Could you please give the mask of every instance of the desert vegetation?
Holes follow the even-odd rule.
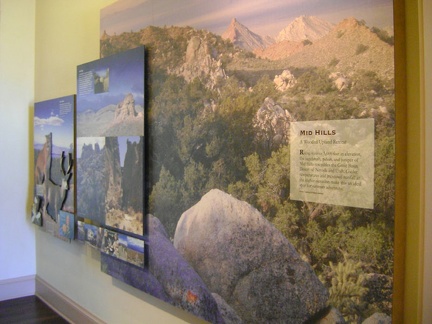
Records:
[[[201,197],[211,189],[217,188],[253,205],[292,242],[303,258],[308,261],[330,292],[330,301],[350,323],[366,318],[375,312],[391,313],[391,297],[393,268],[394,182],[394,87],[392,78],[386,78],[372,70],[352,69],[347,77],[351,83],[343,90],[337,89],[329,76],[337,67],[341,59],[336,57],[325,67],[287,66],[285,60],[273,61],[258,58],[250,52],[233,47],[231,43],[209,32],[177,27],[149,27],[137,33],[128,33],[103,39],[101,43],[102,54],[106,55],[143,44],[147,46],[149,61],[147,72],[147,110],[149,154],[149,212],[160,219],[172,238],[181,214],[199,201]],[[290,148],[288,142],[266,143],[257,132],[271,132],[271,129],[257,129],[254,125],[254,117],[266,98],[270,98],[298,121],[362,118],[375,118],[375,209],[363,209],[290,200]],[[215,87],[209,88],[204,77],[198,77],[188,83],[176,69],[183,64],[188,41],[193,35],[205,39],[211,51],[211,57],[220,61],[228,78],[220,78]],[[272,78],[288,68],[296,78],[296,85],[285,91],[276,91]],[[372,49],[360,43],[353,51],[358,55],[366,54]],[[337,37],[341,39],[349,33],[339,31]]]

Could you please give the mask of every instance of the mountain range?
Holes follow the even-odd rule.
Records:
[[[334,26],[333,24],[322,19],[312,16],[304,16],[304,15],[297,18],[280,31],[276,38],[268,36],[263,37],[255,33],[241,23],[235,18],[232,19],[230,24],[226,30],[221,36],[225,39],[230,39],[235,46],[251,51],[258,50],[262,50],[274,44],[289,41],[287,42],[301,43],[305,41],[314,41],[326,35]]]
[[[272,60],[285,60],[287,66],[305,67],[310,66],[319,66],[326,67],[333,66],[345,71],[362,69],[375,71],[382,75],[391,76],[394,71],[393,57],[394,53],[394,47],[382,39],[362,22],[354,18],[348,18],[335,25],[313,16],[300,16],[279,32],[275,40],[270,37],[265,38],[251,31],[235,19],[232,20],[228,28],[221,36],[226,39],[230,39],[235,46],[255,53],[257,57]]]
[[[270,36],[263,37],[255,33],[250,30],[245,26],[239,22],[238,22],[236,18],[233,18],[229,26],[225,32],[221,35],[223,39],[229,39],[235,45],[239,47],[247,50],[252,51],[256,49],[263,49],[275,42]]]

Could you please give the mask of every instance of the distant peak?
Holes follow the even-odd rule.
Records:
[[[343,20],[339,23],[337,27],[340,28],[355,28],[361,25],[362,25],[357,19],[353,17],[350,17]]]
[[[308,16],[302,15],[293,20],[292,22],[281,31],[277,37],[277,41],[280,42],[285,40],[294,41],[299,41],[308,40],[313,41],[319,39],[325,35],[333,28],[333,24],[329,22],[314,16]]]

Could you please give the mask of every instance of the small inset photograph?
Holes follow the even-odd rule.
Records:
[[[100,231],[98,226],[89,224],[84,224],[85,236],[85,240],[87,244],[94,248],[99,249],[98,242],[100,241],[99,236]]]
[[[100,93],[104,93],[109,91],[109,68],[107,68],[99,71],[95,71],[94,74],[94,92],[95,94]]]
[[[113,231],[108,230],[104,228],[103,235],[103,236],[101,248],[101,252],[117,258],[119,258],[119,234]]]
[[[128,262],[140,267],[144,267],[144,252],[145,246],[144,241],[136,238],[131,237],[127,237],[127,248],[128,246],[127,252],[128,252],[127,256],[127,260]]]
[[[59,231],[58,233],[60,237],[65,238],[71,240],[74,238],[74,214],[70,213],[60,210],[59,213]]]
[[[80,242],[84,243],[85,241],[86,236],[85,234],[85,230],[84,225],[86,224],[82,221],[77,220],[77,240]]]

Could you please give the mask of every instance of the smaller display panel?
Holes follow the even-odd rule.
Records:
[[[34,200],[32,211],[32,222],[40,226],[55,236],[64,239],[72,239],[74,234],[74,214],[75,210],[74,203],[75,188],[74,184],[75,172],[74,168],[75,150],[74,132],[75,120],[75,95],[63,97],[35,103],[34,112]]]

